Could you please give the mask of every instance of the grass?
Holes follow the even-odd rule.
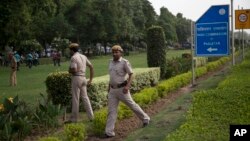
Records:
[[[2,103],[3,99],[6,98],[10,97],[14,97],[17,95],[23,100],[27,102],[32,104],[36,103],[40,93],[46,94],[46,90],[45,81],[49,73],[57,71],[67,71],[68,69],[69,63],[67,60],[66,62],[62,62],[60,67],[55,67],[51,64],[40,65],[36,67],[32,67],[31,69],[23,65],[20,67],[20,71],[17,72],[17,86],[15,87],[10,87],[9,84],[10,68],[8,67],[0,67],[0,103]],[[110,56],[102,56],[90,58],[90,60],[94,66],[95,76],[96,77],[108,74],[107,68],[108,62],[112,57],[112,56],[108,55]],[[147,67],[147,64],[146,53],[142,53],[138,54],[132,54],[128,56],[123,57],[127,59],[131,62],[133,68],[143,68]],[[167,58],[177,57],[178,56],[180,57],[182,53],[191,52],[188,50],[172,50],[167,53]]]

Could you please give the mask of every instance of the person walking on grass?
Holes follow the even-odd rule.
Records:
[[[117,116],[117,110],[119,102],[120,101],[121,101],[127,105],[139,118],[143,123],[143,127],[147,126],[149,124],[150,118],[132,98],[129,90],[131,85],[133,72],[130,64],[128,60],[122,58],[122,54],[123,50],[121,46],[115,44],[112,48],[113,59],[109,61],[109,71],[110,79],[108,89],[108,116],[105,131],[105,137],[107,138],[114,137],[115,135],[114,129]]]
[[[15,57],[13,53],[10,53],[10,57],[9,55],[10,59],[11,72],[10,75],[10,86],[16,86],[17,84],[16,71],[17,73],[17,62]]]
[[[72,56],[70,62],[70,66],[68,71],[71,75],[72,74],[71,80],[72,94],[72,111],[71,115],[70,120],[65,122],[66,123],[76,122],[78,121],[79,111],[79,97],[81,97],[84,105],[85,110],[90,121],[92,121],[94,117],[94,116],[91,104],[89,98],[87,94],[87,85],[90,85],[92,81],[94,73],[94,71],[93,67],[91,63],[86,56],[81,54],[78,52],[79,46],[77,43],[72,43],[69,45],[70,51],[70,55]],[[90,77],[88,81],[86,79],[85,74],[86,70],[86,66],[89,67],[90,73]]]

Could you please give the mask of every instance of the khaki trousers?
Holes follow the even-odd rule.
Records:
[[[129,92],[126,94],[123,93],[123,88],[113,89],[111,87],[108,97],[108,117],[105,130],[105,133],[110,136],[115,136],[114,130],[115,124],[117,117],[117,110],[119,102],[120,101],[121,101],[127,105],[138,117],[138,118],[144,122],[149,122],[150,118],[140,107],[139,105],[135,103],[131,96],[130,92]]]
[[[17,84],[16,73],[17,71],[12,69],[10,75],[10,86],[16,86]]]
[[[72,76],[72,80],[71,84],[72,88],[72,111],[70,120],[73,122],[77,122],[79,115],[79,105],[80,99],[79,99],[81,96],[84,106],[84,108],[86,112],[89,119],[92,120],[94,117],[93,111],[90,102],[89,98],[87,94],[87,89],[86,84],[87,86],[87,81],[85,77],[81,76]]]

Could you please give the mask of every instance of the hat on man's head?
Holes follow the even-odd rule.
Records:
[[[69,46],[70,49],[74,49],[72,48],[78,49],[79,48],[79,44],[75,43],[71,43]]]
[[[119,51],[123,52],[123,50],[121,46],[119,45],[115,45],[112,47],[112,51],[118,50]]]

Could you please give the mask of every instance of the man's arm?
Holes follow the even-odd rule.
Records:
[[[75,74],[77,71],[77,69],[75,68],[69,68],[68,72],[72,74]]]
[[[129,90],[132,82],[132,77],[133,73],[128,74],[129,77],[128,77],[126,86],[125,86],[123,91],[125,95],[127,93],[128,93]]]
[[[87,66],[89,67],[90,73],[90,77],[88,83],[88,85],[91,84],[91,83],[93,79],[94,73],[94,69],[92,64],[88,64]]]

